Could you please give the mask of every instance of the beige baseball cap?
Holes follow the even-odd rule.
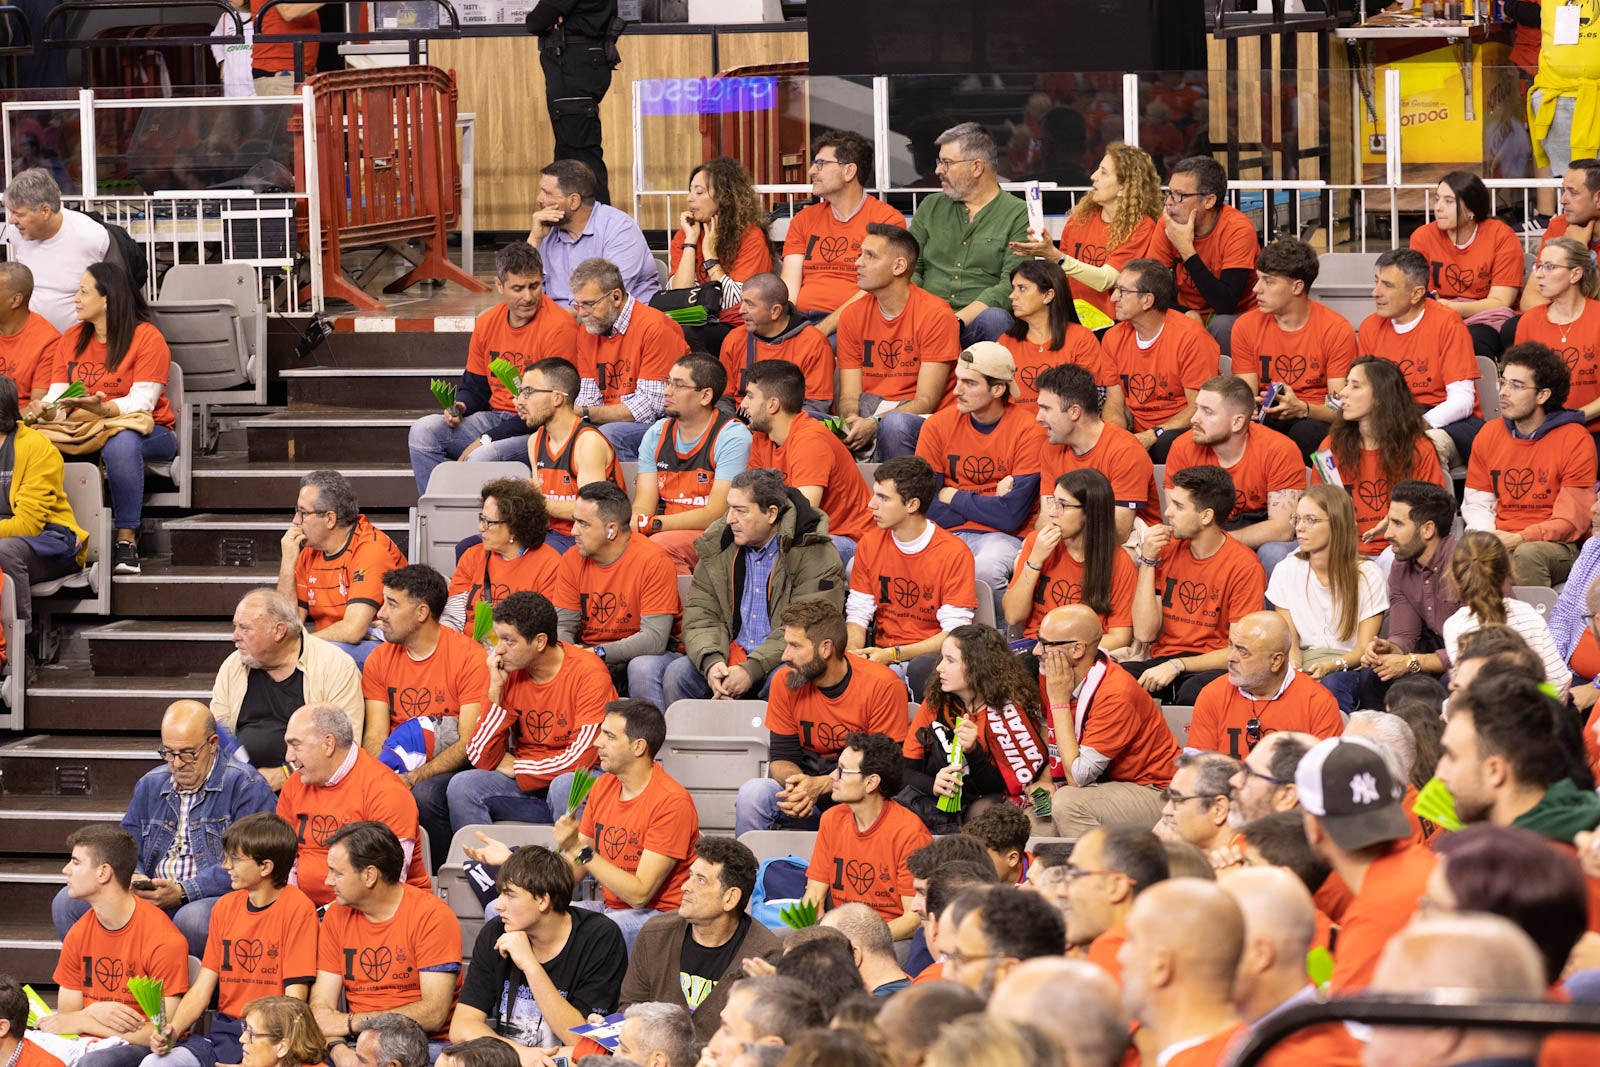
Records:
[[[1016,378],[1016,367],[1011,351],[996,341],[980,341],[963,350],[959,359],[974,371],[989,378],[1008,382],[1011,397],[1016,398],[1022,394]]]

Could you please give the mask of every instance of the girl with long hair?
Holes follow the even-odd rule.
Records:
[[[1514,342],[1539,341],[1564,357],[1572,375],[1566,406],[1581,411],[1593,434],[1600,434],[1600,352],[1600,272],[1595,253],[1586,245],[1571,237],[1556,237],[1545,242],[1532,268],[1538,293],[1545,302],[1525,310],[1518,321]]]
[[[1330,449],[1343,487],[1350,492],[1363,554],[1377,556],[1388,547],[1388,540],[1373,533],[1386,519],[1391,486],[1408,479],[1426,480],[1450,488],[1434,447],[1426,434],[1426,425],[1398,365],[1368,354],[1354,361],[1341,391],[1340,421],[1334,424],[1323,446]]]
[[[176,418],[165,394],[171,366],[170,349],[151,321],[144,297],[121,265],[101,261],[85,269],[73,304],[80,324],[67,330],[54,345],[48,392],[28,406],[30,421],[53,422],[67,410],[75,414],[75,421],[120,420],[123,428],[106,438],[99,451],[110,487],[115,532],[113,552],[114,573],[139,574],[141,569],[136,543],[142,517],[146,462],[170,461],[177,453]],[[88,391],[82,398],[62,398],[62,394],[76,380]],[[148,415],[154,423],[148,431],[130,423],[129,416]],[[93,453],[74,453],[75,460]]]
[[[1100,646],[1108,651],[1125,647],[1132,641],[1132,605],[1138,574],[1127,552],[1121,551],[1115,528],[1115,504],[1111,485],[1103,473],[1090,467],[1064,473],[1044,500],[1044,522],[1027,536],[1018,555],[1021,560],[1001,603],[1008,625],[1024,625],[1024,636],[1034,638],[1045,615],[1058,606],[1082,602],[1095,611],[1105,632]]]
[[[1120,376],[1093,333],[1080,324],[1064,275],[1057,266],[1038,260],[1026,260],[1014,267],[1010,275],[1013,323],[998,341],[1013,353],[1020,393],[1016,401],[1037,408],[1037,377],[1051,367],[1073,362],[1089,371],[1102,395],[1102,417],[1120,426],[1125,424],[1125,407]]]
[[[1509,225],[1493,216],[1490,195],[1481,178],[1466,170],[1447,172],[1436,188],[1434,200],[1435,225],[1425,225],[1412,232],[1409,246],[1428,259],[1431,269],[1430,289],[1437,291],[1439,305],[1455,312],[1466,321],[1476,353],[1494,358],[1504,349],[1500,329],[1510,320],[1523,284],[1523,248]]]
[[[719,355],[722,341],[741,321],[739,312],[742,284],[752,276],[772,271],[772,257],[768,238],[767,223],[749,175],[738,161],[721,155],[696,167],[689,177],[687,209],[679,215],[680,226],[671,239],[669,252],[670,288],[681,289],[716,281],[722,285],[722,306],[717,323],[692,329],[691,343],[713,355]]]
[[[1030,793],[1046,772],[1045,730],[1039,684],[1014,655],[1003,635],[991,627],[971,624],[955,627],[943,642],[940,660],[904,742],[905,787],[897,799],[917,813],[934,833],[955,832],[980,802],[1030,803]],[[960,812],[948,813],[937,810],[938,797],[960,796]],[[951,747],[959,742],[963,755],[961,768],[950,767]]]
[[[1163,211],[1161,184],[1151,157],[1140,147],[1117,142],[1106,145],[1105,155],[1090,178],[1090,193],[1080,198],[1066,220],[1059,244],[1053,246],[1046,235],[1029,235],[1035,239],[1010,245],[1016,253],[1058,264],[1069,279],[1069,296],[1085,301],[1110,319],[1114,318],[1109,294],[1121,269],[1130,261],[1144,256]]]
[[[1290,628],[1292,636],[1291,662],[1333,692],[1345,714],[1357,710],[1358,672],[1362,656],[1381,629],[1388,602],[1387,584],[1379,565],[1360,554],[1351,497],[1342,487],[1324,484],[1308,489],[1297,503],[1293,519],[1298,550],[1272,569],[1266,596]]]
[[[1546,681],[1555,686],[1564,700],[1572,674],[1560,653],[1543,616],[1529,603],[1506,595],[1509,585],[1511,568],[1509,552],[1494,534],[1483,531],[1467,531],[1461,535],[1449,564],[1449,574],[1460,608],[1443,622],[1442,635],[1450,662],[1456,662],[1463,637],[1487,625],[1504,625],[1517,633],[1544,664]]]

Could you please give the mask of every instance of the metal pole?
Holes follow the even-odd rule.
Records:
[[[308,197],[308,222],[312,299],[312,312],[320,314],[323,309],[324,282],[322,262],[322,235],[320,175],[314,93],[312,88],[302,84],[301,91],[306,184]]]

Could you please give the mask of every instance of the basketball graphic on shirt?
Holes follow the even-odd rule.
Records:
[[[1126,383],[1129,396],[1136,402],[1140,404],[1148,403],[1152,398],[1157,384],[1154,375],[1146,373],[1140,373],[1127,376]]]
[[[997,460],[989,456],[967,456],[962,459],[960,466],[961,478],[969,484],[988,484],[998,479],[1000,465]]]
[[[1209,591],[1205,583],[1186,580],[1178,584],[1176,592],[1179,601],[1187,612],[1193,615],[1204,605],[1209,596]]]
[[[1556,350],[1563,360],[1571,373],[1576,371],[1580,355],[1580,350],[1575,346],[1565,346]]]
[[[922,597],[922,590],[918,583],[910,579],[904,578],[896,578],[890,584],[891,596],[900,607],[909,609],[917,605]]]
[[[358,964],[362,972],[369,981],[377,983],[388,975],[393,959],[392,951],[387,947],[379,947],[362,949],[358,958]]]
[[[407,720],[423,715],[428,711],[432,703],[430,690],[425,687],[408,687],[399,691],[395,696],[396,706]]]
[[[1242,489],[1235,488],[1234,497],[1234,505],[1230,518],[1240,515],[1248,510],[1248,502],[1246,495]]]
[[[616,613],[618,606],[618,599],[615,593],[608,592],[586,594],[586,600],[588,607],[588,617],[600,624],[608,623]]]
[[[850,242],[847,237],[837,235],[824,238],[818,243],[818,251],[822,260],[827,263],[833,263],[848,252],[850,247]]]
[[[1104,266],[1106,255],[1106,246],[1079,242],[1075,242],[1073,256],[1081,262],[1093,266]]]
[[[550,711],[525,711],[520,714],[520,723],[523,733],[536,744],[544,744],[556,725],[556,714]]]
[[[1057,580],[1049,582],[1048,596],[1056,607],[1079,603],[1082,599],[1082,588],[1080,584],[1064,580]]]
[[[254,973],[258,962],[261,958],[263,953],[263,943],[260,939],[251,938],[234,941],[232,945],[231,957],[246,973]]]
[[[1498,480],[1512,500],[1520,500],[1527,494],[1534,484],[1534,471],[1529,468],[1515,468],[1504,471]]]
[[[1384,510],[1388,504],[1390,489],[1390,485],[1387,479],[1361,480],[1356,487],[1356,494],[1368,510],[1374,512]]]
[[[605,856],[609,859],[615,859],[623,855],[628,843],[628,831],[626,827],[619,825],[612,825],[604,829],[600,836],[600,841]]]
[[[1470,268],[1466,268],[1454,263],[1446,263],[1440,273],[1442,287],[1447,295],[1458,296],[1470,292],[1477,280],[1477,273]]]
[[[874,347],[879,363],[886,369],[893,370],[899,366],[905,353],[905,343],[897,339],[881,341]]]
[[[100,364],[77,361],[73,361],[68,364],[67,379],[81,382],[90,393],[95,392],[99,384],[106,375],[105,368]]]
[[[307,828],[313,843],[326,848],[332,836],[341,828],[341,821],[334,815],[323,814],[312,816],[308,821]]]
[[[871,862],[857,860],[851,860],[845,866],[845,879],[853,890],[859,895],[866,895],[877,881],[877,873]]]
[[[1025,392],[1037,394],[1037,378],[1051,367],[1047,364],[1032,364],[1023,366],[1018,369],[1018,379]]]
[[[839,723],[827,722],[813,723],[807,722],[802,724],[809,742],[807,746],[820,753],[829,755],[842,751],[850,732],[849,728]]]
[[[106,992],[120,993],[124,991],[125,980],[127,976],[125,964],[122,960],[108,957],[100,957],[95,960],[93,966],[94,978]]]
[[[1276,358],[1275,365],[1279,379],[1292,388],[1299,386],[1305,375],[1308,368],[1308,362],[1305,356],[1299,355],[1283,355]]]

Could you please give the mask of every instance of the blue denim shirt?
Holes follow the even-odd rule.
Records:
[[[222,867],[222,835],[233,822],[251,813],[276,811],[277,797],[256,769],[230,759],[220,746],[212,769],[192,807],[188,824],[188,845],[195,859],[196,876],[180,883],[189,901],[229,893],[232,881]],[[138,841],[138,870],[149,874],[173,845],[179,819],[180,795],[172,780],[171,768],[165,764],[148,772],[137,783],[130,806],[120,823]]]

